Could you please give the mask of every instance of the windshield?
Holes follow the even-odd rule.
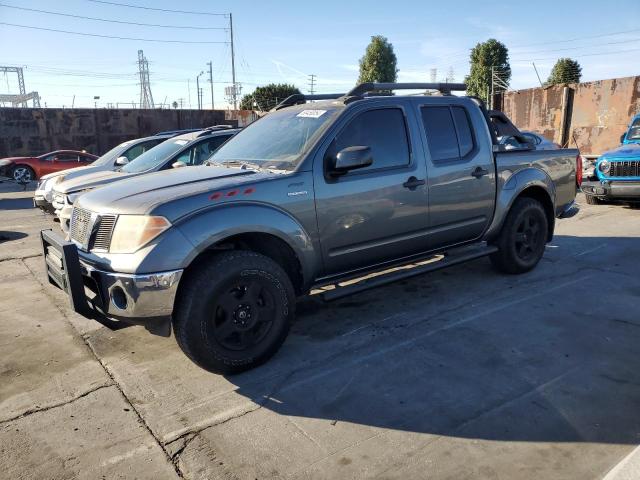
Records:
[[[137,173],[144,172],[159,166],[173,154],[189,143],[189,140],[183,139],[170,139],[152,148],[139,156],[132,161],[121,168],[121,171],[129,173]]]
[[[636,140],[640,140],[640,119],[636,119],[633,123],[628,132],[626,138],[627,141]]]
[[[303,157],[341,109],[332,106],[308,104],[302,108],[286,109],[270,113],[252,124],[239,133],[232,139],[220,147],[209,160],[209,164],[229,164],[241,162],[252,163],[265,168],[275,168],[285,170],[291,170],[295,168]]]

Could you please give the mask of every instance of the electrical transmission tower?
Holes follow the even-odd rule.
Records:
[[[309,80],[309,92],[312,96],[315,92],[316,80],[316,75],[314,74],[310,74],[309,76],[308,74]]]
[[[150,109],[154,108],[154,103],[151,90],[149,75],[148,61],[144,55],[142,50],[138,50],[138,60],[140,83],[140,108],[145,109]]]
[[[4,66],[0,66],[0,71],[6,75],[8,73],[16,73],[18,80],[18,88],[19,92],[16,94],[4,94],[0,95],[0,104],[4,105],[4,103],[11,103],[11,107],[19,107],[28,108],[28,100],[33,100],[33,108],[40,108],[40,97],[38,92],[33,91],[27,94],[26,92],[24,80],[23,69],[20,67]]]
[[[446,82],[449,83],[454,83],[455,81],[455,76],[453,67],[449,67],[448,74],[447,72]]]

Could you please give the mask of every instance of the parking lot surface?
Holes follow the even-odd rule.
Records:
[[[49,217],[31,208],[31,193],[2,182],[0,190],[0,466],[5,478],[238,478],[306,478],[553,479],[640,478],[637,447],[640,442],[640,314],[640,211],[623,205],[588,206],[580,195],[581,212],[573,218],[558,221],[555,237],[538,268],[522,276],[504,276],[492,270],[487,258],[326,304],[313,297],[299,301],[298,318],[283,348],[267,365],[231,378],[212,374],[190,363],[171,338],[155,337],[141,327],[110,328],[72,313],[64,294],[46,283],[38,236],[40,228],[58,228]]]

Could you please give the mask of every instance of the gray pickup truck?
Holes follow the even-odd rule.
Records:
[[[576,150],[538,151],[528,148],[506,150],[497,144],[495,127],[478,99],[450,95],[452,90],[465,90],[460,84],[375,84],[362,84],[346,94],[314,96],[328,99],[311,103],[302,95],[291,97],[221,147],[206,166],[156,172],[80,195],[73,208],[69,242],[49,230],[41,232],[49,281],[67,291],[74,309],[86,315],[142,324],[153,332],[169,335],[172,325],[178,344],[189,357],[205,369],[231,374],[263,363],[277,351],[285,339],[294,315],[296,298],[321,288],[327,301],[392,281],[488,255],[499,271],[515,274],[534,269],[553,235],[555,220],[572,210],[577,189]],[[438,89],[443,94],[427,96],[372,95],[368,92],[408,89]],[[414,263],[415,268],[391,268]],[[366,276],[364,282],[345,282]],[[424,261],[440,253],[435,262]]]

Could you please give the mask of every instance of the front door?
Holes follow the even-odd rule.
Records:
[[[399,106],[380,108],[363,109],[352,115],[335,136],[325,151],[321,151],[314,165],[316,209],[319,235],[323,256],[325,275],[332,275],[415,253],[426,248],[427,207],[426,174],[421,148],[417,156],[411,144],[405,109]],[[349,146],[368,146],[371,150],[373,161],[372,165],[337,176],[330,176],[328,172],[338,152]]]
[[[424,105],[419,109],[430,155],[428,184],[429,206],[429,238],[430,248],[438,248],[476,239],[482,235],[492,218],[495,202],[496,187],[495,168],[490,142],[478,139],[481,129],[474,131],[471,112],[465,105]],[[475,116],[475,125],[484,125],[485,120],[477,108],[472,111]]]

